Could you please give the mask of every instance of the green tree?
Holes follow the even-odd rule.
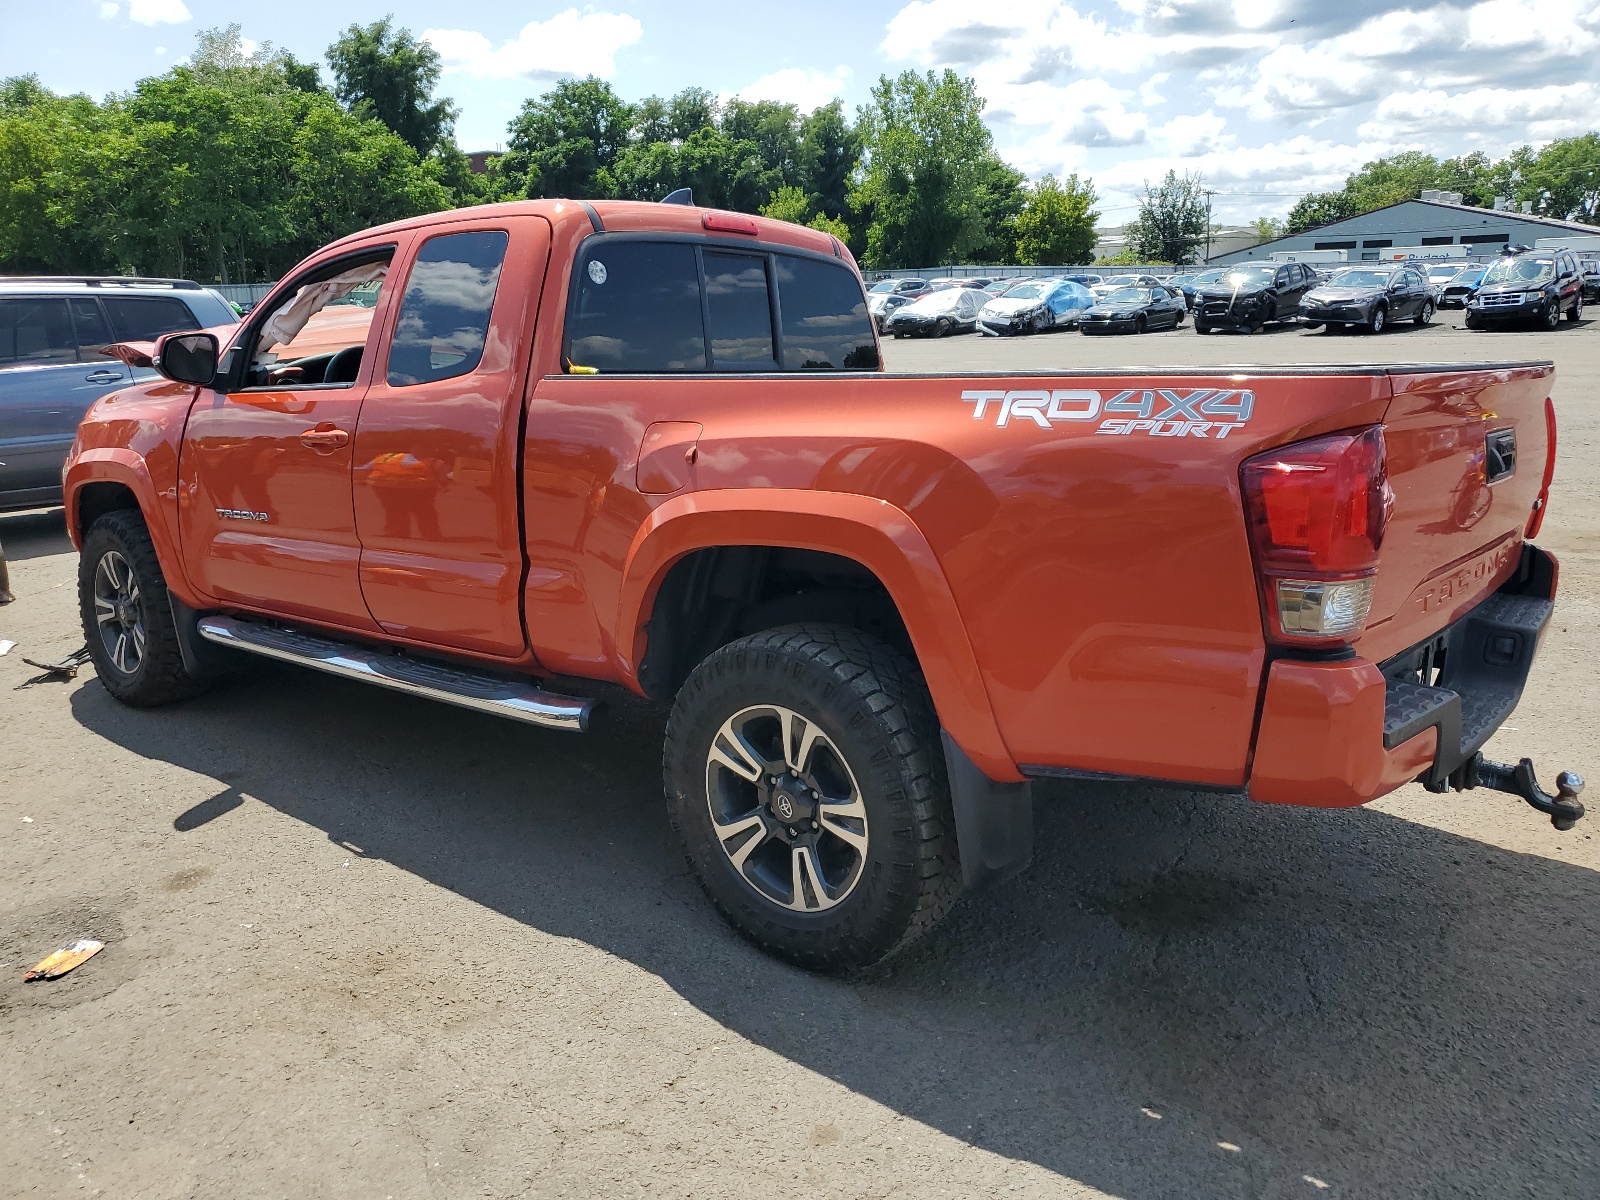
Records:
[[[449,138],[457,112],[447,99],[435,99],[433,93],[442,72],[439,55],[430,44],[416,40],[408,29],[394,29],[392,15],[366,26],[351,24],[325,54],[335,77],[335,95],[353,114],[377,119],[402,138],[422,158]]]
[[[957,256],[959,247],[981,244],[984,217],[977,188],[992,175],[993,140],[982,120],[984,104],[971,78],[963,79],[947,68],[942,74],[906,72],[896,78],[880,77],[869,104],[860,109],[858,127],[865,158],[852,194],[852,206],[866,218],[865,262],[874,267],[941,264]]]
[[[1016,256],[1018,262],[1029,265],[1061,265],[1087,262],[1097,241],[1096,223],[1099,214],[1093,210],[1097,197],[1091,182],[1082,180],[1074,172],[1064,182],[1049,173],[1029,189],[1025,207],[1016,220]]]
[[[842,102],[836,100],[815,110],[801,121],[798,157],[800,187],[806,192],[813,214],[826,214],[842,224],[853,211],[850,201],[851,182],[861,156],[861,142],[857,131],[845,117]]]
[[[1251,222],[1250,228],[1258,244],[1274,240],[1284,236],[1284,222],[1272,217],[1260,217]]]
[[[1301,198],[1291,209],[1284,222],[1284,234],[1291,235],[1356,215],[1359,211],[1350,197],[1344,192],[1311,193]]]
[[[1170,169],[1159,185],[1152,187],[1147,184],[1138,216],[1127,228],[1129,244],[1146,262],[1185,263],[1192,261],[1196,252],[1205,242],[1208,227],[1207,207],[1200,177],[1187,174],[1180,178]]]
[[[581,80],[564,80],[535,100],[526,101],[519,115],[508,125],[509,149],[503,164],[508,186],[517,196],[591,198],[616,195],[615,166],[629,142],[634,113],[607,83],[591,75]]]
[[[1592,132],[1575,137],[1554,140],[1538,151],[1520,181],[1521,198],[1534,199],[1537,211],[1549,216],[1600,225],[1600,136]]]

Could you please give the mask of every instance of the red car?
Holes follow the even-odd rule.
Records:
[[[155,706],[197,694],[210,674],[260,654],[550,728],[583,731],[595,713],[578,680],[620,684],[667,706],[666,801],[702,885],[733,925],[758,945],[813,969],[846,970],[876,961],[934,926],[960,892],[1021,870],[1032,854],[1031,779],[1141,779],[1317,807],[1356,806],[1415,779],[1438,791],[1484,783],[1517,791],[1566,826],[1582,814],[1572,779],[1554,797],[1477,753],[1515,706],[1556,597],[1556,562],[1534,544],[1555,460],[1550,365],[1105,371],[1001,376],[884,375],[862,283],[846,248],[827,234],[780,222],[678,205],[541,200],[447,212],[369,230],[326,247],[290,273],[226,346],[206,332],[163,337],[153,359],[166,378],[103,398],[82,422],[65,477],[84,628],[104,687],[124,703]],[[300,345],[317,313],[365,288],[371,317]]]

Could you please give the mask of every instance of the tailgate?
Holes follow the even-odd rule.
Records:
[[[1382,546],[1368,624],[1356,650],[1368,660],[1381,661],[1437,632],[1483,599],[1511,574],[1518,562],[1518,550],[1542,482],[1548,449],[1545,403],[1555,380],[1549,362],[1478,368],[1398,368],[1391,372],[1394,395],[1384,419],[1388,477],[1394,492],[1394,507]],[[1514,467],[1507,476],[1491,482],[1490,460],[1503,464],[1507,443],[1514,443]]]

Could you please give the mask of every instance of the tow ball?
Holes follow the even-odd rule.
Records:
[[[1556,778],[1557,794],[1552,796],[1539,786],[1532,761],[1524,757],[1514,766],[1488,760],[1480,753],[1475,753],[1449,776],[1449,785],[1458,792],[1482,786],[1519,796],[1537,810],[1549,816],[1554,827],[1562,831],[1570,830],[1586,812],[1578,798],[1585,786],[1582,776],[1572,771],[1562,771]]]

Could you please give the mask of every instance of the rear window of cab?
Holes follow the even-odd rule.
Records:
[[[577,374],[646,374],[878,369],[878,349],[859,277],[840,261],[755,247],[616,235],[586,238],[577,257],[568,308],[563,368]]]

